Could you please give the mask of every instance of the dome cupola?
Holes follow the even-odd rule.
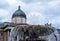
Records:
[[[18,10],[15,11],[12,17],[12,18],[17,17],[22,17],[26,18],[26,16],[24,12],[20,9],[20,6],[18,6]]]
[[[18,6],[18,10],[15,11],[12,16],[12,22],[16,24],[24,23],[25,25],[26,21],[26,16],[24,12],[20,9],[20,6]]]

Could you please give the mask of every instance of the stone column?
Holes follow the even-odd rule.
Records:
[[[19,41],[19,35],[17,35],[17,41]]]
[[[8,35],[8,41],[9,41],[9,31],[7,31]]]
[[[14,38],[12,38],[12,41],[14,41]]]
[[[8,30],[7,32],[8,36],[6,37],[8,37],[8,41],[10,41],[10,31]]]

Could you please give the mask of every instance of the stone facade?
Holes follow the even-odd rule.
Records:
[[[4,29],[0,29],[0,41],[7,41],[8,39],[8,31],[4,31]]]

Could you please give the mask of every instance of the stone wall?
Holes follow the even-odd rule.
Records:
[[[7,41],[7,32],[6,32],[2,29],[0,29],[0,41]]]

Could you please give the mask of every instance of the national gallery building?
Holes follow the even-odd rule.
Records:
[[[46,23],[48,24],[40,25],[31,25],[27,23],[26,22],[27,18],[25,13],[21,10],[20,6],[18,6],[18,8],[13,14],[11,20],[12,18],[12,22],[8,22],[0,23],[0,41],[59,41],[60,38],[59,37],[58,30],[50,24]]]

